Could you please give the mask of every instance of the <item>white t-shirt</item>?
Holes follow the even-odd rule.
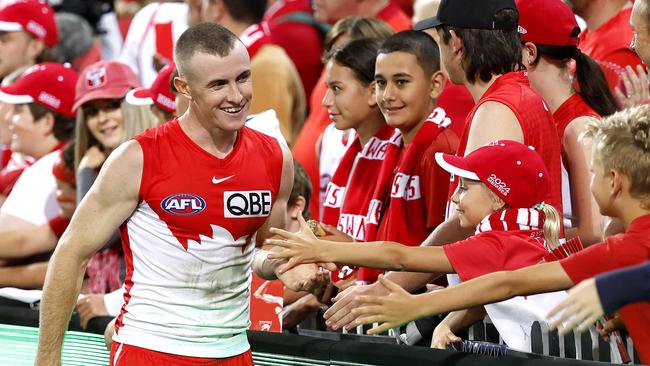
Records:
[[[157,71],[153,68],[153,59],[156,49],[155,24],[162,24],[171,22],[172,26],[172,38],[175,43],[183,32],[188,28],[187,20],[188,12],[188,7],[186,3],[170,2],[154,2],[144,7],[136,13],[131,22],[122,50],[119,60],[128,65],[139,75],[143,86],[148,88],[155,79],[157,75]]]
[[[27,222],[34,225],[41,225],[46,223],[55,216],[59,214],[59,207],[56,198],[56,182],[52,172],[52,168],[60,153],[59,151],[55,151],[44,156],[29,167],[25,169],[15,184],[13,189],[0,209],[0,232],[14,229],[1,224],[6,216],[11,216]]]

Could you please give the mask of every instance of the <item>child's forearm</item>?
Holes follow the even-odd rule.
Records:
[[[388,270],[403,271],[450,273],[454,271],[442,249],[438,247],[410,247],[397,243],[384,241],[361,243],[345,243],[330,241],[326,241],[324,246],[323,261]]]

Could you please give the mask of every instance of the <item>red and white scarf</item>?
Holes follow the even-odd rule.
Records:
[[[272,38],[269,27],[267,22],[261,22],[261,23],[250,25],[244,32],[240,37],[240,39],[247,49],[250,57],[252,59],[261,47],[267,44],[272,43]]]
[[[543,228],[545,220],[545,215],[543,211],[533,208],[507,208],[495,212],[485,217],[477,226],[475,231],[475,235],[486,232],[493,231],[521,231],[519,230],[531,231],[531,237],[544,238]],[[550,250],[548,243],[544,239],[544,246]]]
[[[390,144],[390,139],[394,132],[394,128],[384,124],[362,149],[358,136],[354,141],[343,156],[332,178],[327,187],[325,199],[323,203],[324,207],[322,222],[334,226],[359,241],[365,241],[365,220],[367,215],[368,207],[383,162]]]
[[[428,234],[427,227],[414,227],[420,225],[412,223],[409,217],[421,210],[415,210],[423,203],[420,195],[419,176],[415,176],[417,166],[424,152],[438,136],[442,132],[452,123],[442,108],[436,108],[427,118],[404,155],[400,157],[404,145],[401,136],[395,136],[390,140],[394,143],[388,147],[386,154],[368,211],[366,219],[366,241],[373,241],[377,239],[379,223],[382,220],[387,220],[383,240],[393,241],[408,245],[418,245]],[[358,279],[366,281],[375,281],[378,271],[361,268]],[[387,203],[388,207],[384,210]]]

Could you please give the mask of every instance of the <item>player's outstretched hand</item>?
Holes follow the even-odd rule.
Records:
[[[577,332],[582,332],[588,329],[588,327],[596,322],[604,312],[593,277],[580,283],[569,291],[569,296],[557,305],[548,313],[547,318],[557,317],[550,323],[550,330],[558,328],[560,334],[565,334],[577,327]],[[561,326],[564,321],[567,321],[567,325]]]
[[[309,263],[311,264],[300,264],[291,269],[278,274],[278,279],[287,287],[293,291],[305,291],[313,293],[327,286],[330,280],[330,272],[317,264]]]
[[[412,295],[393,282],[387,279],[383,275],[378,278],[384,287],[388,289],[389,293],[384,296],[359,296],[360,306],[351,312],[359,317],[352,324],[353,327],[360,324],[381,323],[381,324],[369,330],[367,334],[379,334],[391,329],[407,323],[412,320],[416,319],[419,315],[417,303]]]
[[[297,216],[300,223],[300,231],[293,233],[277,228],[271,228],[271,233],[281,237],[266,239],[265,244],[281,247],[282,249],[277,251],[273,251],[268,257],[270,259],[286,259],[289,261],[281,266],[277,272],[284,273],[300,264],[311,263],[331,262],[326,257],[327,244],[316,237],[300,213]]]

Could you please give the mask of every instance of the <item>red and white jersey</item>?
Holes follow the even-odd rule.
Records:
[[[213,156],[194,143],[182,130],[177,119],[136,135],[135,140],[141,145],[144,159],[139,204],[133,214],[120,228],[127,268],[125,303],[117,320],[115,338],[117,342],[168,353],[197,357],[222,358],[237,355],[249,349],[245,332],[248,327],[252,254],[254,250],[254,235],[267,219],[280,186],[283,159],[280,146],[275,139],[246,127],[240,130],[233,150],[223,159]]]

